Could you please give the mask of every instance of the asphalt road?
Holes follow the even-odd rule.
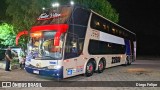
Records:
[[[101,74],[95,73],[90,77],[86,77],[82,75],[80,75],[62,80],[63,81],[160,81],[160,60],[137,60],[129,66],[118,66],[110,68],[104,69],[106,70],[102,73]],[[19,69],[11,71],[12,72],[5,72],[4,70],[0,69],[0,81],[55,81],[57,80],[47,77],[45,77],[32,74],[27,73],[25,70],[19,70]],[[35,89],[39,90],[43,89],[50,90],[56,89],[55,90],[59,89],[66,90],[79,90],[83,89],[96,90],[129,90],[127,89],[134,90],[160,90],[160,87],[113,87],[75,87],[74,88],[68,87],[52,87],[46,88],[48,87],[44,87],[42,88],[15,88],[17,90],[18,89]],[[13,90],[14,88],[5,88],[6,89],[11,89]],[[3,88],[1,88],[0,89],[5,89]]]

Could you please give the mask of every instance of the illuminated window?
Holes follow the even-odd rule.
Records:
[[[109,30],[109,26],[104,24],[103,25],[103,29],[105,30]]]
[[[119,31],[119,35],[122,35],[122,31],[120,29]]]
[[[109,26],[107,24],[107,30],[109,30]]]
[[[96,24],[96,26],[100,26],[100,22],[97,21]]]
[[[123,30],[122,36],[123,34],[123,38],[125,36],[125,32]]]
[[[104,24],[103,27],[106,31],[107,27],[106,24],[105,26]]]
[[[116,29],[115,33],[118,34],[118,30]]]
[[[112,28],[112,33],[115,34],[116,29]]]

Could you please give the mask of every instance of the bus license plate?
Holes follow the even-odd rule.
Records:
[[[37,70],[33,70],[33,73],[38,74],[39,74],[39,71]]]

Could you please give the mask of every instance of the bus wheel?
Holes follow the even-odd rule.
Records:
[[[131,65],[131,57],[129,56],[127,56],[127,59],[128,63],[126,64]]]
[[[86,66],[86,70],[85,75],[87,77],[92,76],[94,71],[94,65],[92,61],[89,61]]]
[[[130,65],[131,65],[131,61],[128,55],[126,58],[125,65],[125,66]]]
[[[105,68],[105,65],[103,61],[104,60],[100,60],[98,66],[98,73],[102,73],[103,72]]]

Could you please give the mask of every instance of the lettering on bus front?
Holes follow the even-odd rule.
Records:
[[[38,16],[37,20],[35,24],[37,26],[38,25],[42,25],[57,24],[63,24],[67,23],[71,15],[72,9],[72,7],[68,6],[60,6],[62,7],[47,9],[42,12],[44,13],[41,13],[39,17]]]
[[[62,14],[54,13],[46,14],[48,13],[43,13],[39,16],[38,20],[50,19],[53,18],[60,17],[61,15]]]

